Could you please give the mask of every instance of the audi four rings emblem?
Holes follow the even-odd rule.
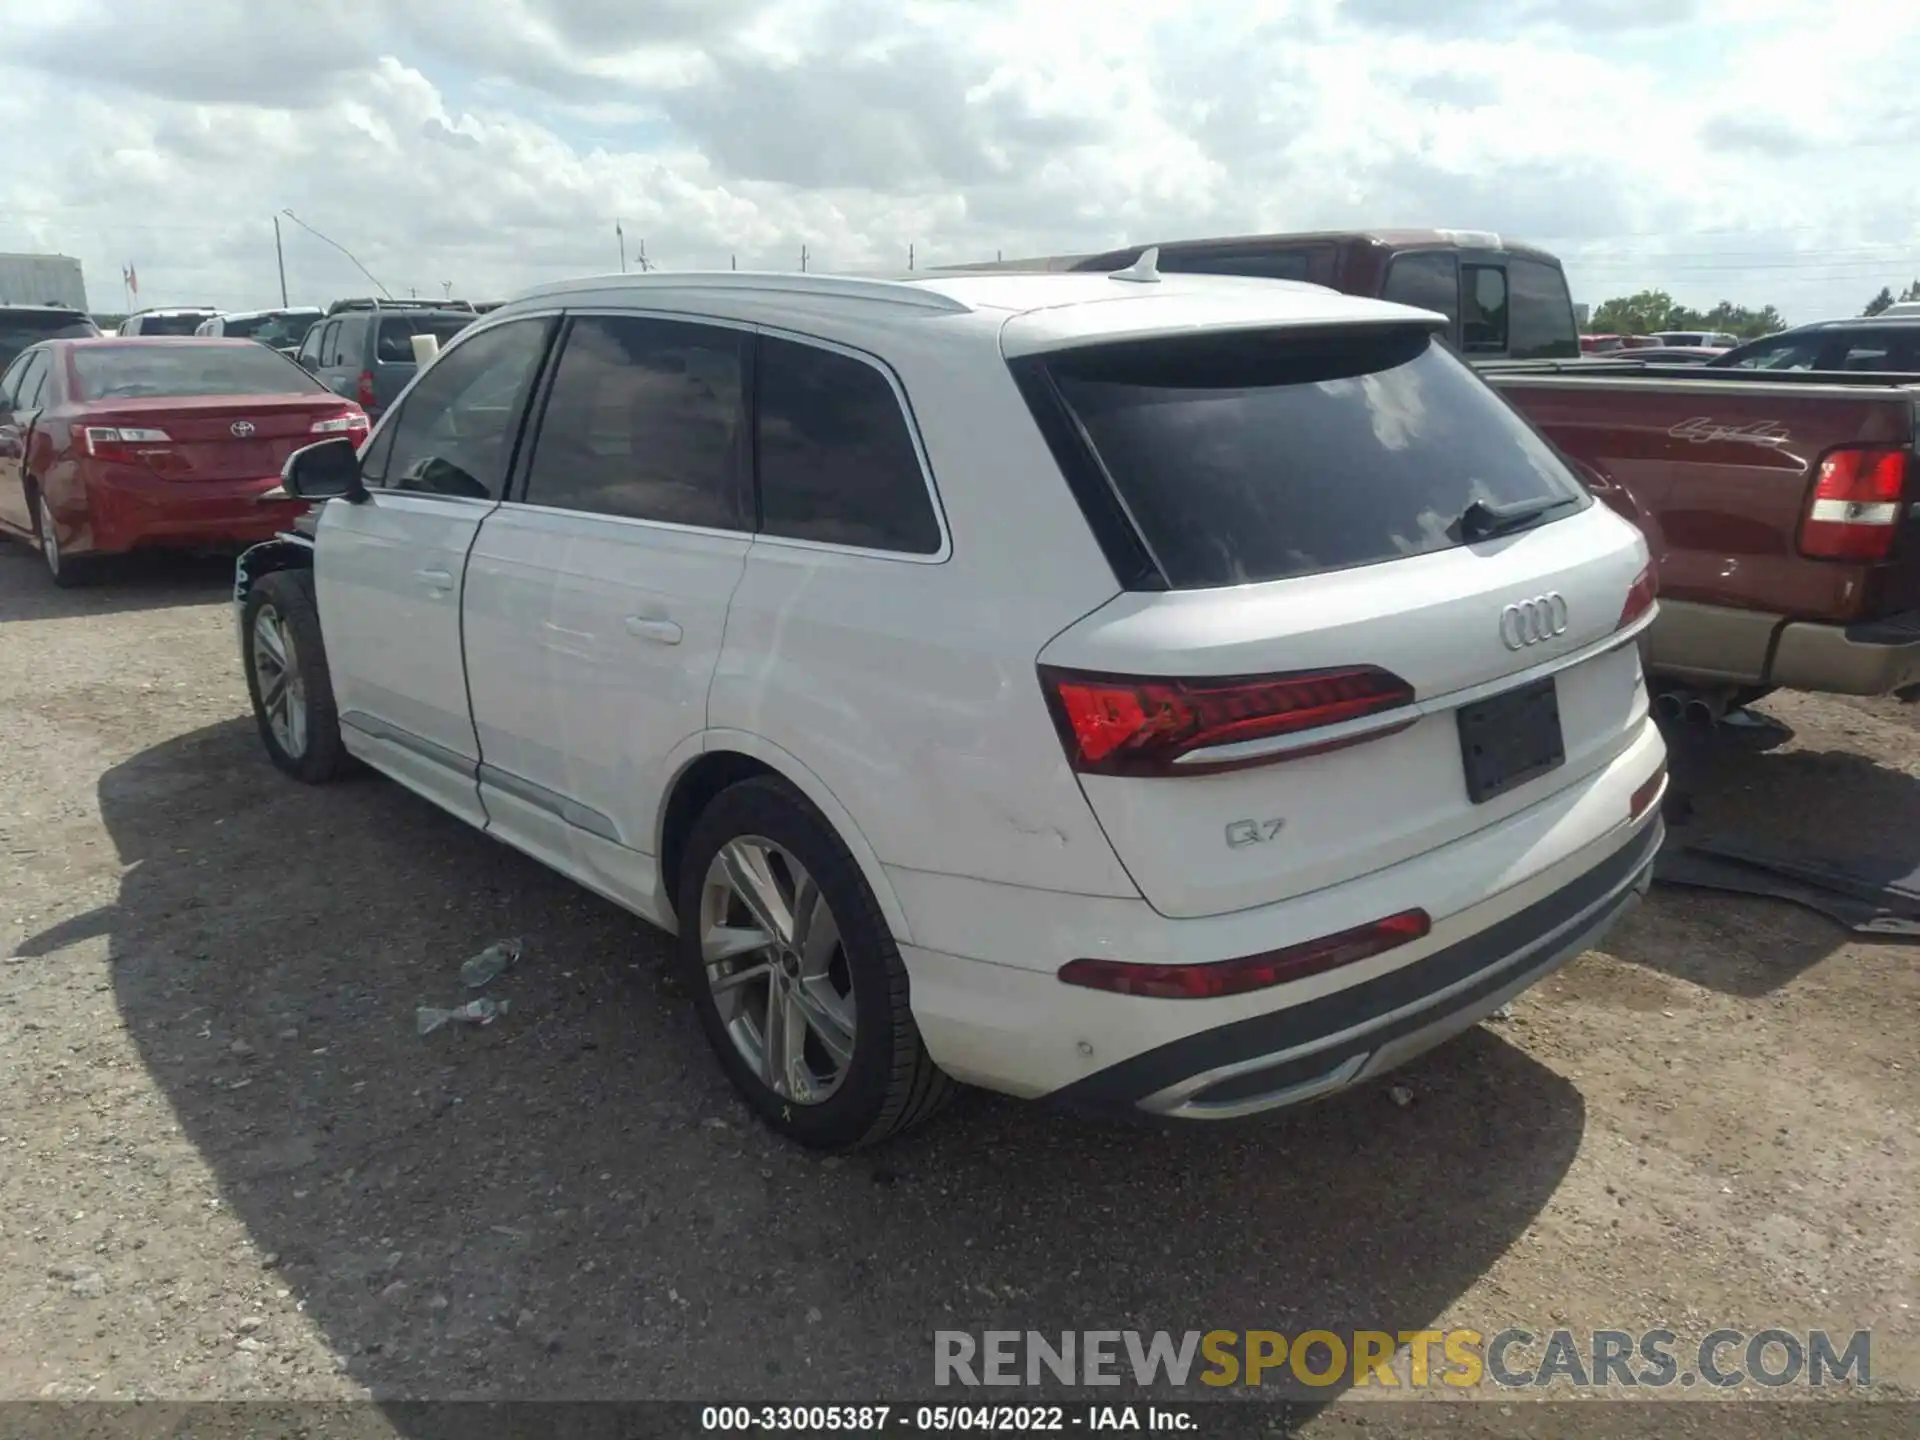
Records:
[[[234,436],[244,438],[254,434],[256,428],[250,421],[240,420],[232,423],[229,429]]]
[[[1565,598],[1558,592],[1551,592],[1527,600],[1507,605],[1502,611],[1499,628],[1501,637],[1508,649],[1517,651],[1564,634],[1569,626],[1569,610]]]

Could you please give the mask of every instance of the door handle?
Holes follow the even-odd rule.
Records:
[[[416,577],[432,589],[443,590],[451,588],[454,577],[448,570],[427,568],[416,571]]]
[[[668,645],[678,645],[683,637],[682,628],[676,623],[666,619],[631,616],[623,622],[628,632],[637,637]]]

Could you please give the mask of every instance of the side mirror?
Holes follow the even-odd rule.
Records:
[[[313,503],[341,497],[357,504],[368,496],[360,477],[360,463],[355,442],[349,438],[337,437],[303,447],[289,456],[282,469],[282,487],[290,497]]]
[[[279,353],[291,360],[298,362],[299,356],[299,351],[297,346],[282,346],[277,348]]]

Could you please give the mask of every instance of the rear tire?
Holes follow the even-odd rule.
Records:
[[[64,589],[80,588],[97,579],[100,572],[99,561],[88,557],[76,558],[66,554],[59,544],[56,528],[45,511],[42,498],[37,488],[29,488],[27,496],[35,542],[55,586]]]
[[[816,809],[781,779],[757,776],[719,793],[693,825],[678,880],[678,959],[715,1055],[741,1097],[777,1132],[810,1148],[839,1152],[875,1144],[929,1120],[960,1088],[929,1057],[912,1014],[906,970],[889,927],[851,853]],[[769,902],[755,881],[771,885],[776,897]]]
[[[309,785],[334,781],[349,768],[349,758],[342,742],[310,570],[281,570],[260,578],[249,590],[243,610],[242,637],[243,666],[257,726],[270,758],[281,771]]]

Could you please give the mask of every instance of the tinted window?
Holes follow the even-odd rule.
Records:
[[[224,336],[253,339],[274,348],[283,348],[300,345],[319,317],[312,315],[270,313],[265,315],[226,319],[220,328]]]
[[[1317,283],[1323,283],[1330,272],[1330,248],[1319,246],[1228,253],[1210,252],[1184,253],[1177,251],[1163,252],[1158,268],[1167,273],[1195,273],[1250,276]]]
[[[205,311],[168,314],[146,314],[138,317],[138,333],[148,336],[190,336],[208,316]]]
[[[1449,251],[1429,251],[1402,254],[1392,259],[1382,295],[1382,299],[1442,313],[1447,316],[1453,330],[1457,331],[1460,315],[1457,258]]]
[[[746,334],[716,327],[631,317],[583,317],[571,326],[541,422],[527,483],[527,502],[592,513],[715,528],[744,529],[741,445],[746,429],[743,375]]]
[[[417,334],[433,334],[443,348],[458,334],[473,322],[473,316],[455,317],[424,315],[388,315],[380,316],[377,337],[377,360],[383,363],[414,362],[411,337]]]
[[[1827,346],[1830,338],[1826,332],[1812,331],[1773,336],[1727,352],[1710,363],[1716,366],[1773,370],[1808,370],[1816,368],[1822,349]]]
[[[366,483],[396,490],[480,499],[501,497],[526,396],[545,349],[548,321],[524,320],[505,323],[454,347],[421,374],[389,428],[393,437],[382,453],[370,449],[362,474]]]
[[[23,309],[0,311],[0,368],[10,363],[26,348],[42,340],[60,338],[86,338],[99,334],[97,326],[87,317],[64,311],[36,311]]]
[[[1456,546],[1458,518],[1470,502],[1578,501],[1584,492],[1546,443],[1437,338],[1409,327],[1310,339],[1268,334],[1213,335],[1106,346],[1052,358],[1051,371],[1172,587],[1200,588],[1266,581],[1380,562]]]
[[[77,399],[88,400],[158,396],[248,395],[317,391],[321,388],[309,375],[279,355],[258,346],[196,343],[177,346],[103,344],[76,348],[72,360]]]
[[[815,346],[762,337],[757,358],[757,456],[762,531],[773,535],[875,549],[930,554],[940,549],[940,531],[919,457],[898,397],[885,375],[868,362]]]
[[[1462,305],[1461,346],[1467,353],[1502,353],[1508,348],[1508,289],[1505,271],[1497,266],[1467,264],[1462,266]]]
[[[1579,353],[1578,338],[1571,301],[1563,273],[1558,267],[1516,256],[1508,259],[1507,279],[1511,289],[1511,311],[1508,353],[1516,359],[1558,358],[1575,356]],[[1698,341],[1671,342],[1692,344]]]
[[[1864,331],[1845,337],[1837,352],[1838,358],[1831,362],[1835,369],[1913,373],[1920,358],[1920,330],[1902,328]]]

